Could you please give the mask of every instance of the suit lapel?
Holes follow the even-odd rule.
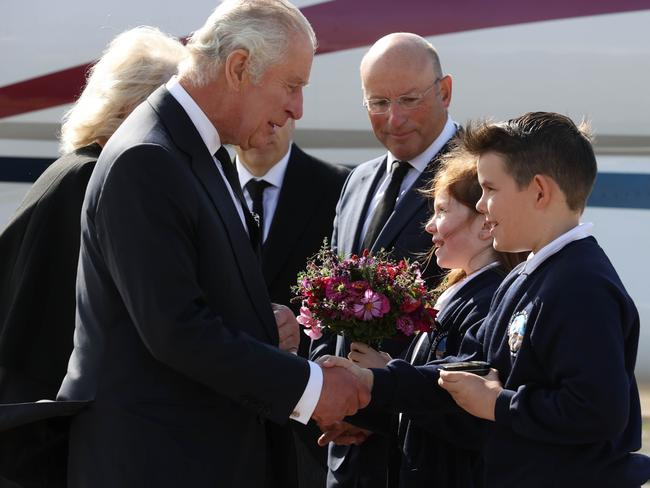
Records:
[[[387,221],[385,225],[372,247],[373,252],[382,248],[389,249],[403,228],[410,224],[413,216],[426,204],[426,198],[420,194],[419,190],[424,187],[433,176],[428,167],[421,173],[411,187],[397,204],[396,208]]]
[[[420,190],[426,187],[436,174],[440,157],[450,150],[453,136],[434,157],[429,163],[425,169],[418,177],[411,187],[399,201],[393,213],[389,218],[374,244],[371,250],[375,251],[384,248],[389,249],[392,245],[402,230],[410,223],[413,217],[427,202],[426,197],[420,193]],[[420,223],[424,226],[425,222]]]
[[[375,190],[385,173],[386,157],[376,159],[376,163],[368,165],[364,170],[364,174],[360,175],[356,190],[350,191],[349,195],[365,195],[365,199],[353,202],[350,206],[350,213],[338,217],[342,222],[338,225],[341,230],[339,237],[339,251],[346,253],[360,253],[360,237],[365,221],[368,209],[374,195]]]
[[[269,304],[268,294],[260,272],[259,261],[253,250],[229,191],[203,141],[186,113],[165,88],[161,87],[150,97],[149,101],[164,123],[176,145],[190,157],[192,170],[208,195],[227,230],[226,236],[230,241],[234,256],[243,277],[254,277],[257,272],[261,279],[243,279],[260,320],[266,327],[273,342],[278,342],[277,328]]]
[[[262,250],[264,275],[268,284],[272,283],[300,239],[313,216],[316,207],[319,201],[320,192],[314,193],[314,185],[304,186],[309,182],[314,180],[308,165],[304,164],[304,154],[297,146],[292,145],[291,153],[280,192],[276,208],[267,239]]]

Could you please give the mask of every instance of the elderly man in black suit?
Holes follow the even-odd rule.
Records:
[[[287,309],[273,311],[259,263],[259,229],[246,207],[234,167],[222,144],[237,144],[245,149],[267,145],[277,127],[302,116],[302,89],[308,82],[315,45],[314,31],[299,11],[285,0],[224,1],[188,41],[190,59],[173,78],[133,112],[104,147],[88,186],[82,214],[82,235],[77,290],[77,319],[73,353],[58,397],[63,400],[92,399],[93,403],[73,420],[70,434],[69,487],[215,487],[284,487],[280,468],[282,453],[267,430],[267,422],[286,423],[290,417],[305,423],[312,416],[325,424],[354,412],[369,401],[368,389],[343,369],[327,370],[278,348],[283,340],[277,330],[295,327],[295,316]]]
[[[277,129],[270,143],[264,147],[245,150],[237,146],[236,164],[240,182],[249,208],[259,219],[262,236],[262,255],[263,273],[272,302],[290,305],[296,314],[301,304],[289,302],[292,296],[291,287],[295,285],[298,272],[304,269],[308,258],[318,251],[325,237],[331,237],[336,204],[343,184],[349,172],[347,168],[327,163],[305,153],[292,140],[296,122],[290,118],[283,127]],[[307,427],[295,422],[292,426],[295,434],[298,483],[300,487],[323,487],[325,482],[327,453],[325,449],[318,446],[317,441],[320,431],[311,421]],[[311,339],[302,333],[298,355],[307,357]],[[287,460],[294,458],[287,453]]]
[[[364,56],[361,63],[361,77],[365,104],[375,136],[387,149],[388,153],[357,166],[347,180],[338,203],[331,246],[342,254],[359,254],[365,249],[376,251],[383,248],[391,252],[394,258],[421,259],[431,246],[431,238],[423,228],[429,216],[429,208],[420,190],[425,188],[435,174],[438,158],[449,149],[451,140],[458,129],[448,114],[452,91],[452,77],[443,73],[438,54],[430,43],[418,35],[407,33],[394,33],[379,39]],[[356,488],[390,486],[396,480],[386,468],[391,458],[400,458],[395,444],[378,435],[371,435],[361,446],[340,446],[329,444],[328,488]],[[314,346],[313,358],[326,353],[347,356],[350,346],[342,337],[329,337]],[[386,339],[380,347],[394,357],[398,357],[409,343]],[[423,273],[429,285],[435,285],[441,273],[433,261]]]

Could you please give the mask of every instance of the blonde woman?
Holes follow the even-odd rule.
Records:
[[[139,27],[120,34],[108,46],[101,58],[90,70],[86,85],[79,99],[64,117],[60,146],[63,155],[37,179],[9,224],[0,235],[0,403],[22,402],[54,397],[64,376],[72,346],[72,338],[75,322],[75,283],[80,237],[80,216],[85,190],[102,147],[130,112],[176,72],[178,64],[186,58],[186,49],[179,41],[151,27]]]

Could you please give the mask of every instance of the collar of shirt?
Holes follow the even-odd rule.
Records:
[[[292,143],[290,143],[287,153],[261,177],[257,177],[253,176],[239,159],[238,157],[235,157],[235,161],[240,183],[242,188],[252,179],[256,179],[260,180],[262,179],[277,188],[281,187],[287,168],[291,152]]]
[[[447,121],[440,134],[427,149],[413,159],[409,161],[412,167],[420,173],[424,171],[429,163],[434,157],[454,135],[456,133],[457,127],[454,121],[449,117],[447,117]],[[392,165],[397,159],[392,153],[388,152],[386,174],[390,174]]]
[[[188,115],[198,132],[209,152],[213,156],[220,147],[221,143],[219,135],[216,129],[202,110],[182,86],[179,82],[177,76],[173,76],[166,84],[166,88],[182,107]]]
[[[434,307],[440,313],[456,294],[468,283],[482,273],[488,270],[499,266],[499,262],[493,262],[483,267],[462,279],[462,280],[448,287],[438,298]]]
[[[520,273],[531,274],[545,261],[550,257],[562,249],[571,242],[589,237],[592,233],[593,223],[582,223],[566,232],[555,239],[541,249],[535,254],[531,252],[522,268]]]

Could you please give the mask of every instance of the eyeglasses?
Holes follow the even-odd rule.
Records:
[[[428,93],[442,78],[438,76],[426,90],[419,94],[402,95],[394,99],[394,102],[398,104],[402,109],[411,110],[416,108],[420,104],[422,100]],[[364,100],[363,104],[367,109],[369,113],[376,115],[384,114],[388,112],[393,102],[393,100],[386,98],[378,98],[374,99],[368,99]]]

